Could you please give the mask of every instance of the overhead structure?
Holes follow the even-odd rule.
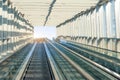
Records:
[[[76,14],[82,11],[86,11],[85,10],[90,8],[91,7],[96,5],[99,1],[100,0],[56,0],[56,1],[53,7],[52,6],[52,11],[48,19],[48,23],[47,21],[46,26],[56,26],[63,22],[67,19],[71,18],[72,17]],[[50,4],[54,1],[52,0],[11,0],[11,2],[12,2],[14,6],[16,6],[17,9],[24,14],[26,15],[24,16],[28,18],[27,19],[31,22],[33,26],[41,26],[43,25],[47,15],[48,15]]]
[[[54,1],[50,4],[49,8],[48,13],[45,20],[44,25],[45,26],[51,13],[53,8],[56,1],[57,0],[52,0]]]
[[[65,24],[75,20],[81,16],[85,14],[89,14],[89,13],[94,11],[94,9],[99,7],[108,2],[110,1],[108,0],[100,0],[95,6],[91,6],[91,7],[84,11],[82,11],[74,15],[72,18],[68,19],[67,19],[63,22],[56,26],[57,27],[61,27],[59,26],[65,25]]]

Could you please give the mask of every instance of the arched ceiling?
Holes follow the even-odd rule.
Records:
[[[89,7],[94,6],[100,1],[98,0],[55,0],[55,3],[53,4],[51,12],[49,17],[48,18],[47,23],[46,21],[46,26],[56,26],[63,22],[67,19],[71,18],[72,17],[76,14],[82,11],[86,11],[84,10],[91,8]],[[11,0],[11,1],[16,8],[21,12],[26,15],[24,16],[31,22],[33,26],[43,26],[45,22],[46,18],[46,17],[48,14],[50,10],[49,10],[51,3],[53,3],[54,0]]]

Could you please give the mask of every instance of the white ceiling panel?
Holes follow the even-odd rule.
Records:
[[[47,20],[46,26],[55,26],[74,16],[76,14],[82,11],[86,11],[85,10],[90,8],[91,6],[95,6],[96,4],[96,2],[97,4],[99,0],[56,0],[55,4],[53,6],[49,17],[48,18],[48,22]],[[54,0],[11,0],[11,1],[15,7],[17,7],[18,10],[24,14],[25,14],[25,18],[26,16],[28,20],[35,26],[43,26],[44,24],[45,19],[48,14],[50,5],[53,1]]]

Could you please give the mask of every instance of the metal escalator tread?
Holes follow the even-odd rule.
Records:
[[[63,56],[59,54],[53,47],[48,44],[47,45],[50,51],[52,56],[58,67],[60,74],[62,74],[62,78],[63,77],[65,78],[61,80],[86,80],[86,78],[75,69],[66,59],[62,57]]]
[[[48,65],[47,58],[45,54],[46,54],[44,48],[43,50],[44,47],[42,43],[41,43],[37,44],[37,45],[35,49],[30,62],[28,68],[27,66],[27,70],[23,79],[24,80],[52,80],[49,67]]]
[[[110,78],[109,78],[104,74],[99,72],[98,70],[94,69],[95,68],[89,65],[91,64],[87,64],[89,63],[79,57],[73,54],[70,53],[72,52],[70,52],[64,48],[54,43],[54,45],[64,53],[71,59],[75,62],[80,66],[82,67],[80,68],[82,68],[93,77],[96,79],[94,80],[110,80]]]

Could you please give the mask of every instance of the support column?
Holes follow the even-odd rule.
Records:
[[[114,0],[112,0],[107,4],[106,9],[107,13],[106,11],[107,19],[107,29],[108,33],[106,34],[108,34],[108,38],[111,38],[109,42],[111,43],[108,43],[109,47],[108,45],[108,49],[113,50],[117,51],[115,50],[117,50],[116,43],[116,36],[117,38],[116,33],[116,26],[115,13],[115,4]]]
[[[12,52],[10,44],[11,44],[11,5],[9,1],[8,2],[8,31],[7,29],[8,35],[7,33],[8,39],[8,46],[7,44],[8,49],[8,53],[11,53]]]
[[[103,47],[102,48],[108,49],[108,47],[107,42],[108,44],[107,40],[108,42],[107,37],[107,29],[106,16],[106,4],[104,4],[103,7],[103,20],[102,18],[103,22],[103,30],[102,28],[103,32],[103,37],[102,35],[103,39]]]
[[[7,10],[7,3],[8,5],[7,0],[3,0],[3,46],[2,51],[3,49],[3,55],[6,55],[7,53],[7,15],[8,17]]]
[[[117,43],[116,42],[117,47],[117,51],[120,52],[120,0],[115,0],[115,12],[116,24],[116,31]],[[120,56],[119,54],[118,56]]]
[[[2,49],[2,44],[3,46],[2,41],[2,29],[3,31],[2,24],[2,0],[0,0],[0,57],[1,59]]]
[[[11,26],[12,24],[11,29],[11,43],[12,53],[14,50],[14,11],[15,11],[13,6],[12,5],[11,11],[12,15],[11,16]]]

